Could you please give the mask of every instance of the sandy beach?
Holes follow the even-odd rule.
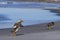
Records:
[[[45,40],[43,39],[48,40],[49,39],[50,40],[50,38],[48,37],[52,36],[53,36],[53,38],[51,37],[51,40],[56,40],[56,39],[60,40],[60,37],[59,39],[60,36],[57,35],[59,35],[60,35],[60,32],[59,33],[60,29],[60,21],[59,21],[55,22],[55,24],[54,29],[50,30],[47,29],[47,23],[39,24],[31,25],[25,26],[27,27],[22,27],[17,34],[17,36],[15,38],[11,32],[12,28],[2,29],[0,29],[0,39],[3,40],[8,40],[6,39],[13,40],[25,40],[23,39],[28,40],[38,40],[36,39],[41,40]],[[57,36],[59,36],[57,38],[56,37]],[[45,35],[45,36],[44,37],[44,35]],[[55,39],[54,37],[55,36]],[[46,38],[47,37],[49,38]]]
[[[54,16],[54,19],[52,18],[55,23],[54,29],[49,30],[47,29],[47,23],[42,23],[42,24],[40,23],[39,24],[29,25],[21,28],[17,33],[17,36],[15,37],[13,36],[13,33],[11,31],[12,31],[12,28],[5,28],[5,29],[0,29],[0,40],[8,40],[9,39],[9,40],[60,40],[60,20],[59,21],[55,21],[55,16]],[[56,13],[57,16],[59,16],[59,14],[60,12],[59,11],[60,9],[59,10],[58,9],[56,10],[56,9],[45,9],[45,10],[50,10],[51,12]],[[31,17],[32,19],[34,18],[37,19],[38,17],[37,18],[33,17],[33,16]],[[11,17],[13,17],[13,18],[17,16],[15,16],[13,17],[13,15]],[[40,16],[42,17],[40,14],[39,17],[40,18]],[[41,9],[38,14],[40,13]],[[33,14],[35,11],[33,11]],[[48,17],[50,17],[49,14]],[[46,18],[46,17],[43,17],[43,18]],[[45,21],[44,19],[41,19]],[[11,10],[13,9],[10,8]],[[25,12],[27,12],[26,10]],[[44,15],[47,16],[47,15]],[[53,14],[52,17],[53,17]],[[29,19],[29,18],[26,18]],[[36,22],[36,21],[33,21]],[[38,11],[36,10],[38,12]],[[42,13],[44,12],[44,11]],[[4,9],[3,9],[4,10]],[[7,10],[7,9],[6,10]],[[34,10],[35,10],[35,9]],[[17,10],[18,11],[18,10]],[[5,12],[6,12],[6,11]],[[10,12],[10,11],[9,11]],[[47,11],[46,12],[47,12]],[[23,12],[22,13],[23,13]],[[19,15],[20,16],[20,15]],[[24,15],[23,16],[24,16]],[[38,15],[37,15],[38,16]],[[26,16],[27,17],[27,16]],[[29,17],[30,17],[30,16]],[[24,17],[23,17],[24,18]],[[33,17],[33,18],[32,18]],[[48,18],[47,18],[48,19]],[[59,18],[58,18],[59,19]],[[38,19],[39,20],[39,19]]]

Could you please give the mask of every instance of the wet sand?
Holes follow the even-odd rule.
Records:
[[[22,27],[17,34],[16,38],[15,36],[14,38],[13,33],[11,33],[12,28],[0,29],[0,39],[3,40],[8,40],[6,39],[13,40],[49,40],[47,39],[52,40],[56,40],[56,39],[60,40],[60,35],[59,37],[60,33],[60,21],[59,21],[55,22],[55,24],[54,29],[48,30],[47,27],[47,23],[39,24],[29,25],[25,27]]]
[[[47,29],[47,23],[39,24],[29,25],[25,27],[22,27],[17,33],[18,37],[20,35],[30,34],[31,33],[35,33],[46,32],[51,31],[60,30],[60,21],[56,22],[55,23],[54,29],[50,30]],[[0,29],[0,37],[7,36],[13,36],[12,32],[11,34],[12,28],[7,28],[5,29]]]

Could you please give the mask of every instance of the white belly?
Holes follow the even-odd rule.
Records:
[[[14,31],[16,32],[21,28],[19,27]]]

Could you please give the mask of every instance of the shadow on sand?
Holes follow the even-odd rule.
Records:
[[[25,34],[17,34],[17,36],[20,36]]]

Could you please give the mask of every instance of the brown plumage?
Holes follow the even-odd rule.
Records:
[[[49,24],[48,22],[48,27],[51,26],[55,25],[54,24],[54,22],[50,22]]]
[[[13,28],[14,31],[16,31],[16,29],[23,27],[22,22],[24,21],[21,20],[13,25],[15,28]],[[17,27],[15,27],[15,26],[16,26]]]

